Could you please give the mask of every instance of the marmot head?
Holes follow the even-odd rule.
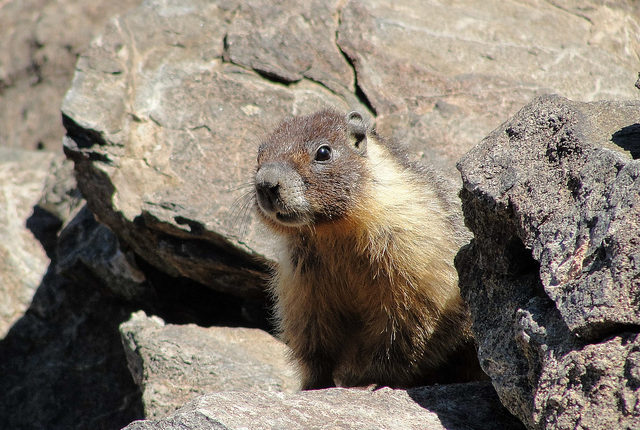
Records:
[[[267,225],[278,231],[283,231],[330,222],[344,218],[354,207],[362,190],[362,186],[368,171],[365,160],[367,148],[367,127],[361,114],[353,111],[346,116],[331,110],[324,110],[307,116],[294,117],[284,121],[262,142],[258,150],[257,167],[254,179],[256,202],[259,214]]]

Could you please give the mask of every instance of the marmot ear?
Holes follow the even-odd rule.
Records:
[[[362,115],[356,111],[351,111],[346,117],[348,132],[350,136],[357,151],[363,154],[366,152],[366,138],[367,126]]]

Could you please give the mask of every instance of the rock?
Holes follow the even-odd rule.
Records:
[[[25,224],[25,220],[32,214],[34,206],[40,198],[47,174],[55,157],[54,154],[29,152],[17,149],[0,147],[0,268],[0,338],[4,337],[10,328],[20,317],[28,307],[34,293],[46,271],[49,261],[44,249]]]
[[[27,221],[27,226],[42,245],[50,259],[56,259],[57,234],[69,220],[73,219],[79,208],[86,204],[78,189],[73,172],[73,163],[60,156],[56,156],[49,170],[40,199],[33,209],[33,213]]]
[[[284,116],[294,113],[310,112],[329,103],[348,110],[349,104],[322,86],[306,78],[287,87],[262,78],[259,74],[223,61],[223,40],[231,19],[231,6],[193,0],[176,9],[161,2],[149,2],[114,22],[79,61],[74,85],[65,98],[63,109],[70,138],[65,141],[67,155],[74,160],[81,188],[93,212],[140,255],[155,266],[173,276],[184,276],[221,291],[243,297],[263,296],[268,263],[263,256],[272,254],[265,238],[255,231],[247,186],[254,163],[257,138]],[[171,28],[172,32],[156,32],[153,28]],[[247,237],[239,236],[243,227],[247,227]],[[243,57],[233,48],[228,55]],[[129,31],[137,35],[131,40]]]
[[[372,390],[345,389],[341,388],[300,392],[296,394],[273,392],[222,392],[207,394],[191,402],[171,416],[160,420],[135,422],[129,425],[125,430],[143,430],[175,428],[205,429],[212,425],[216,428],[289,429],[325,429],[346,428],[369,429],[401,429],[416,428],[433,430],[482,429],[521,429],[523,425],[502,409],[496,401],[495,393],[488,382],[425,387],[405,391],[383,388]]]
[[[126,304],[105,296],[95,280],[84,278],[76,284],[56,274],[57,232],[68,219],[75,199],[66,193],[74,182],[62,173],[63,157],[59,154],[0,147],[0,235],[1,239],[0,288],[2,296],[0,322],[0,391],[5,394],[0,403],[0,428],[14,429],[27,428],[65,429],[74,428],[118,428],[142,416],[139,393],[129,374],[117,331],[117,324],[128,311]],[[47,176],[53,170],[58,177],[54,180]]]
[[[316,0],[311,2],[302,2],[291,0],[276,2],[261,0],[240,3],[225,39],[225,55],[232,63],[248,67],[266,77],[278,81],[289,83],[301,81],[305,78],[320,83],[343,97],[355,106],[357,102],[355,94],[353,69],[345,60],[335,40],[339,17],[339,1],[328,2]]]
[[[213,291],[189,279],[169,276],[149,266],[138,258],[107,226],[97,221],[77,189],[71,162],[58,163],[56,158],[54,170],[45,183],[45,191],[26,224],[43,244],[47,252],[54,261],[55,272],[79,283],[99,283],[112,294],[152,313],[161,315],[169,321],[179,323],[193,322],[205,325],[218,324],[243,324],[253,327],[271,328],[271,324],[267,320],[265,305],[262,301],[236,299]]]
[[[15,322],[0,343],[0,392],[11,393],[0,402],[0,428],[45,428],[49,429],[90,428],[120,428],[133,420],[143,417],[142,393],[133,380],[129,370],[118,327],[133,311],[141,308],[161,315],[169,321],[184,323],[190,321],[202,324],[256,324],[251,304],[229,298],[187,279],[170,277],[146,265],[137,266],[137,259],[119,245],[119,241],[109,229],[96,221],[86,207],[79,207],[71,221],[59,219],[71,207],[63,202],[65,193],[50,192],[40,202],[49,202],[59,209],[56,216],[41,208],[39,218],[45,219],[45,214],[65,227],[57,236],[53,230],[52,261],[44,277],[34,287],[35,295],[23,305],[26,310]],[[34,161],[42,157],[44,153],[30,152],[29,165],[11,170],[13,180],[22,180],[21,186],[27,189],[38,175]],[[14,195],[18,187],[7,187],[6,195]],[[32,224],[40,225],[33,214],[29,219]],[[5,158],[0,167],[8,165],[13,160]],[[53,190],[65,189],[63,180]],[[13,235],[11,245],[20,245]],[[32,202],[38,201],[35,191]],[[20,154],[25,151],[11,151]]]
[[[131,373],[143,393],[142,400],[145,407],[145,418],[156,419],[168,415],[196,396],[215,391],[282,391],[291,392],[297,389],[298,382],[285,356],[287,347],[262,330],[256,329],[221,327],[204,328],[193,325],[178,325],[166,324],[158,317],[147,317],[142,311],[132,315],[131,319],[119,326]]]
[[[640,393],[636,375],[640,370],[637,359],[638,343],[640,280],[640,162],[635,160],[640,139],[639,101],[579,103],[553,95],[535,99],[510,120],[498,128],[459,162],[464,185],[461,195],[466,222],[476,238],[456,258],[462,294],[470,304],[481,364],[491,379],[504,405],[530,428],[630,428],[640,426]]]
[[[634,429],[640,425],[640,337],[637,333],[625,333],[618,336],[614,336],[598,344],[590,344],[559,357],[558,362],[551,364],[544,369],[539,380],[535,408],[534,418],[546,428],[563,429],[572,429],[579,425],[586,429],[609,428]]]
[[[399,2],[378,1],[349,1],[341,11],[338,44],[355,67],[357,84],[377,115],[378,130],[408,144],[412,151],[436,163],[451,166],[469,149],[536,95],[552,92],[583,101],[636,98],[632,84],[637,67],[634,58],[639,49],[639,40],[632,36],[639,28],[638,10],[626,2],[612,2],[605,5],[596,1],[563,3],[562,8],[553,3],[508,2],[473,0],[440,4],[407,0]]]
[[[143,301],[150,298],[153,293],[144,273],[136,264],[134,256],[125,254],[122,250],[116,236],[105,226],[97,221],[87,207],[83,206],[58,237],[57,261],[56,270],[68,278],[81,282],[93,278],[98,279],[116,295],[130,301]]]
[[[169,430],[179,429],[190,430],[204,429],[211,430],[229,430],[229,428],[197,411],[193,411],[166,418],[159,422],[145,421],[137,421],[126,428],[132,428],[138,430],[150,430],[154,429]]]
[[[43,192],[37,206],[46,211],[53,216],[58,219],[61,226],[65,224],[74,217],[80,207],[87,204],[78,189],[73,170],[73,163],[66,159],[60,159],[56,158],[54,164],[50,170],[46,180]]]
[[[182,324],[191,322],[207,326],[214,324],[243,324],[250,327],[270,328],[265,302],[248,299],[240,299],[224,295],[186,278],[180,277],[172,277],[152,267],[137,257],[130,248],[123,244],[109,228],[97,221],[92,212],[85,205],[76,211],[75,217],[71,219],[57,237],[55,257],[55,272],[79,283],[99,284],[107,294],[117,296],[132,305],[161,316],[170,322]]]
[[[637,97],[631,84],[636,74],[638,8],[626,2],[572,1],[562,5],[468,0],[443,7],[407,0],[393,3],[374,1],[295,2],[233,1],[229,2],[148,0],[101,27],[114,11],[124,12],[136,0],[100,3],[0,1],[0,145],[53,148],[61,133],[57,105],[79,51],[74,81],[63,103],[66,155],[73,161],[79,189],[88,198],[85,210],[71,182],[55,180],[27,223],[53,261],[43,281],[30,277],[38,291],[24,316],[15,322],[0,346],[0,392],[9,393],[0,405],[0,428],[116,428],[144,415],[142,389],[131,380],[117,327],[139,308],[168,322],[154,336],[204,330],[172,324],[265,326],[265,279],[276,258],[268,235],[261,231],[251,211],[250,181],[257,143],[281,118],[331,105],[343,110],[357,109],[373,116],[379,130],[404,142],[415,156],[449,168],[468,148],[535,95],[549,91],[585,101]],[[592,427],[601,422],[635,425],[637,397],[634,293],[616,288],[616,281],[634,271],[635,260],[615,260],[617,249],[633,249],[633,229],[617,215],[595,222],[594,235],[577,255],[570,240],[545,252],[543,242],[526,242],[525,236],[547,240],[549,231],[535,232],[507,223],[495,214],[494,222],[507,253],[475,243],[458,258],[476,275],[485,267],[511,274],[494,278],[511,284],[504,290],[467,289],[481,308],[476,324],[497,323],[481,345],[481,355],[505,404],[528,423],[573,423],[579,412]],[[303,394],[221,392],[213,395],[226,405],[254,401],[257,409],[245,411],[269,418],[264,405],[276,404],[275,412],[325,396],[320,411],[346,410],[336,422],[348,425],[383,412],[391,403],[394,426],[399,417],[435,423],[449,427],[486,426],[504,412],[481,402],[473,386],[424,388],[417,391],[329,391]],[[135,425],[183,426],[202,421],[224,428],[226,418],[196,406],[158,422]],[[614,131],[613,141],[633,154],[639,153],[634,122]],[[609,202],[632,222],[631,196],[611,193]],[[148,388],[165,384],[150,364],[136,380]],[[605,224],[627,232],[631,241],[608,242]],[[619,114],[617,105],[610,104],[611,114],[585,114],[596,130],[598,122]],[[573,293],[590,282],[611,287],[590,296]],[[191,350],[190,338],[184,334],[172,358]],[[140,356],[159,357],[134,336]],[[582,261],[594,277],[573,279]],[[634,182],[628,162],[615,178]],[[566,160],[565,142],[556,142],[555,157]],[[592,260],[586,260],[594,241],[605,243]],[[619,307],[606,307],[606,296],[621,299]],[[349,410],[349,401],[362,398],[361,408]],[[609,407],[611,414],[597,413],[596,402]],[[567,256],[567,265],[546,265]],[[576,216],[601,208],[581,207]],[[162,407],[182,401],[162,398]],[[602,367],[603,355],[616,365]],[[613,186],[603,174],[601,187]],[[579,235],[593,227],[580,224]],[[86,41],[101,32],[87,50]],[[176,396],[186,395],[180,383]]]
[[[68,0],[56,2],[41,0],[8,0],[0,3],[0,146],[20,147],[26,149],[44,148],[59,151],[64,130],[60,120],[59,106],[64,94],[69,87],[77,57],[87,46],[89,42],[102,28],[104,24],[111,16],[137,4],[138,0],[101,1],[88,3],[81,0]]]
[[[635,52],[639,41],[626,37],[638,28],[638,16],[626,3],[601,5],[596,2],[563,10],[554,5],[467,1],[455,6],[436,6],[407,0],[389,5],[385,2],[265,2],[260,0],[211,3],[200,0],[189,0],[179,6],[152,0],[113,21],[78,60],[74,82],[63,103],[66,155],[74,161],[82,193],[87,196],[90,209],[134,252],[167,274],[191,279],[221,292],[256,299],[263,297],[267,274],[276,257],[267,233],[258,224],[251,210],[250,181],[258,141],[282,118],[332,105],[342,110],[371,110],[381,131],[406,143],[416,158],[426,158],[452,171],[453,164],[468,148],[536,94],[553,90],[569,96],[585,95],[586,99],[635,97],[632,86],[636,64],[619,50]]]

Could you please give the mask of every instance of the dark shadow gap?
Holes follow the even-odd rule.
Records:
[[[624,127],[613,134],[611,138],[612,142],[627,151],[629,151],[634,160],[640,158],[640,123],[637,123]]]

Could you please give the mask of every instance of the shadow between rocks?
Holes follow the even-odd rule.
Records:
[[[634,160],[640,158],[640,123],[635,123],[619,130],[612,135],[611,140],[613,143],[630,152],[631,155]]]
[[[0,428],[23,429],[43,428],[50,429],[117,429],[136,419],[143,418],[141,395],[128,370],[117,326],[127,319],[134,308],[116,298],[106,296],[95,285],[72,282],[56,274],[52,263],[37,291],[29,308],[21,319],[17,321],[0,344],[0,390],[3,394],[0,404]]]
[[[14,324],[0,345],[0,429],[120,429],[135,420],[144,418],[142,394],[131,376],[120,337],[119,324],[128,320],[132,312],[143,310],[148,314],[158,315],[168,323],[185,324],[256,327],[271,330],[266,303],[249,301],[223,294],[188,279],[169,277],[123,247],[113,233],[97,221],[86,206],[58,233],[63,222],[37,205],[26,225],[42,243],[52,261],[25,314]],[[127,283],[120,269],[111,265],[124,255],[129,256],[136,269],[145,274],[142,280]]]
[[[426,409],[437,414],[444,428],[455,430],[459,429],[494,430],[498,427],[504,430],[522,430],[526,427],[515,417],[508,412],[502,405],[495,390],[488,380],[468,383],[430,386],[408,389],[407,393],[417,404]]]

